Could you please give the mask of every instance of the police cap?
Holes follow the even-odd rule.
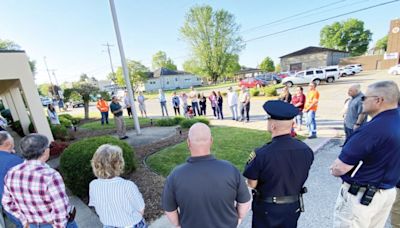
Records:
[[[294,118],[299,112],[298,108],[295,107],[291,104],[278,100],[272,100],[264,103],[263,108],[267,113],[270,117],[271,119],[278,120],[290,120]]]

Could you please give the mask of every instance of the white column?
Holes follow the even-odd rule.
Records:
[[[11,114],[14,121],[18,121],[19,119],[19,117],[11,95],[10,90],[8,90],[4,95],[5,99],[9,109],[10,109]]]
[[[15,86],[14,86],[10,88],[10,90],[12,98],[14,104],[20,121],[23,131],[25,135],[29,134],[29,128],[30,120],[27,111],[26,107],[22,98],[22,96],[20,92],[19,87]]]

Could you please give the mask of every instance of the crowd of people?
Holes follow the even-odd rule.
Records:
[[[232,163],[215,158],[211,151],[213,140],[210,128],[202,123],[196,123],[189,129],[187,143],[190,155],[186,162],[174,168],[167,178],[164,187],[161,203],[168,219],[176,227],[202,228],[207,227],[237,227],[252,207],[252,227],[258,228],[273,227],[297,227],[297,222],[304,209],[303,195],[308,191],[304,185],[314,160],[314,152],[303,142],[291,137],[294,119],[301,123],[300,112],[306,113],[307,119],[315,117],[319,95],[315,84],[310,83],[308,94],[304,96],[302,87],[297,87],[295,96],[285,89],[279,99],[265,102],[263,108],[267,115],[267,128],[273,140],[250,153],[243,175]],[[347,102],[344,125],[346,133],[346,139],[340,153],[330,167],[330,173],[335,177],[340,177],[342,181],[334,210],[333,227],[353,227],[357,228],[372,227],[384,227],[390,213],[393,228],[400,228],[400,93],[398,85],[392,81],[381,81],[369,85],[364,95],[359,84],[352,85],[347,92],[351,99]],[[15,154],[13,137],[6,131],[0,131],[0,186],[1,210],[9,220],[18,227],[62,227],[73,228],[78,226],[74,219],[76,211],[69,201],[62,176],[46,164],[50,153],[49,141],[45,136],[38,134],[30,134],[21,139],[19,145],[21,156]],[[121,147],[106,144],[99,147],[92,157],[91,166],[95,179],[89,184],[89,206],[93,206],[104,228],[126,227],[145,228],[147,224],[143,217],[145,205],[142,195],[134,182],[121,178],[125,164]],[[188,98],[192,103],[185,102],[188,106],[195,107],[198,116],[202,111],[204,96],[193,96],[189,94]],[[117,120],[123,108],[119,103],[117,98],[113,97],[109,108]],[[234,94],[230,99],[237,99],[246,110],[248,98],[246,94],[234,98]],[[212,93],[216,111],[218,111],[218,93]],[[181,100],[175,93],[172,101],[177,106],[181,106]],[[312,139],[316,128],[313,126],[309,127]],[[107,124],[106,116],[102,122]],[[0,220],[0,225],[4,225],[4,221]]]

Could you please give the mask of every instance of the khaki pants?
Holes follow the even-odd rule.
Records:
[[[400,228],[400,188],[397,188],[397,194],[396,199],[393,205],[391,212],[391,222],[392,228]]]
[[[378,190],[375,194],[371,203],[367,206],[360,204],[360,200],[365,190],[360,190],[356,197],[348,192],[350,185],[344,182],[341,187],[337,200],[335,207],[334,214],[334,228],[383,228],[389,215],[392,206],[396,196],[396,192],[395,188],[384,190]]]
[[[125,136],[126,136],[126,129],[123,116],[119,116],[119,117],[114,116],[115,126],[116,124],[117,132],[118,136],[121,138]]]

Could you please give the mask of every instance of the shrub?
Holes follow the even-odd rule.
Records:
[[[184,119],[185,121],[185,118],[181,116],[178,116],[174,117],[174,118],[176,125],[180,124]]]
[[[23,131],[23,129],[19,120],[18,121],[12,122],[10,126],[19,136],[24,137],[25,135]]]
[[[82,118],[76,117],[71,116],[73,115],[67,114],[63,114],[59,115],[59,118],[63,118],[67,119],[71,121],[73,125],[76,125],[80,123],[78,122],[80,122]]]
[[[53,141],[52,143],[51,141],[50,148],[50,156],[57,156],[61,155],[68,146],[68,144],[64,142]]]
[[[264,88],[264,92],[266,96],[277,96],[277,90],[275,86],[268,86]]]
[[[172,118],[166,118],[164,119],[160,119],[156,120],[156,121],[155,125],[158,126],[173,126],[178,124],[174,121],[176,120]]]
[[[61,125],[67,128],[73,127],[72,126],[72,121],[66,118],[61,116],[60,118],[59,116],[60,123]]]
[[[186,119],[181,122],[180,125],[183,128],[189,128],[196,123],[200,122],[205,124],[208,125],[209,125],[209,120],[205,118],[199,117],[195,117],[197,118],[190,119]]]
[[[29,124],[28,131],[29,129],[29,133],[36,133],[36,131],[34,126],[32,122]]]
[[[60,163],[60,171],[68,188],[76,195],[82,197],[87,197],[89,184],[95,177],[92,171],[90,162],[94,154],[98,147],[104,144],[109,144],[116,145],[122,148],[125,162],[125,174],[128,174],[136,169],[136,163],[133,150],[127,143],[110,136],[103,136],[99,137],[95,137],[81,140],[68,146],[68,147],[61,156]]]
[[[250,91],[250,95],[253,96],[259,96],[260,94],[260,90],[256,89],[251,89]]]
[[[66,127],[62,125],[50,125],[50,128],[53,135],[54,139],[66,140],[68,135],[68,132]]]

